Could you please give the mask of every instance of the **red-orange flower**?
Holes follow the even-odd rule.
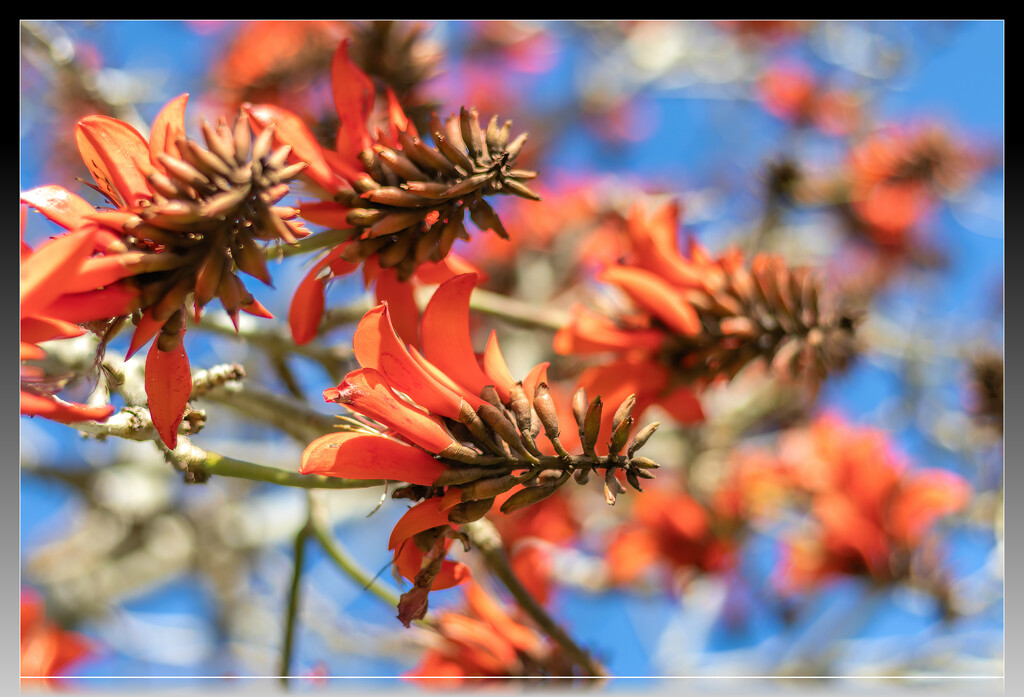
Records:
[[[845,184],[848,189],[849,213],[856,225],[878,244],[890,248],[902,248],[908,243],[913,232],[937,206],[943,196],[961,189],[976,175],[982,164],[978,153],[956,141],[942,128],[935,125],[915,128],[887,128],[870,134],[851,149],[846,167]]]
[[[469,239],[463,220],[467,210],[476,227],[506,236],[504,227],[484,197],[497,193],[509,193],[536,200],[537,196],[522,183],[536,174],[514,168],[526,134],[509,142],[510,122],[500,127],[495,119],[483,130],[475,110],[464,110],[444,124],[434,116],[430,125],[434,146],[424,143],[389,87],[383,96],[386,107],[376,109],[377,95],[372,80],[349,59],[347,42],[342,42],[332,60],[331,73],[334,101],[340,123],[333,149],[322,148],[300,117],[275,105],[251,105],[247,109],[258,129],[276,126],[275,139],[292,147],[292,158],[310,163],[303,177],[319,201],[300,204],[301,215],[308,221],[337,230],[351,230],[349,237],[326,254],[305,281],[292,305],[293,331],[297,341],[304,342],[315,336],[320,304],[309,298],[323,282],[319,274],[342,275],[373,259],[376,266],[366,281],[376,279],[378,298],[388,300],[397,316],[412,314],[411,292],[405,284],[423,264],[445,260],[457,238]],[[414,339],[402,331],[403,338]]]
[[[43,600],[33,591],[22,589],[20,609],[21,663],[21,686],[51,687],[59,683],[55,678],[66,672],[69,667],[89,656],[94,650],[91,644],[82,635],[64,630],[46,618]]]
[[[653,567],[662,566],[677,574],[720,571],[733,565],[734,541],[721,537],[715,526],[720,513],[709,509],[684,492],[667,491],[656,487],[645,489],[643,500],[633,507],[631,520],[616,532],[608,549],[606,557],[611,580],[614,584],[628,584],[640,579]]]
[[[65,401],[53,393],[59,390],[59,383],[51,383],[37,366],[27,365],[23,361],[41,359],[46,355],[39,343],[56,339],[74,337],[86,333],[83,323],[128,313],[137,304],[138,294],[136,289],[121,282],[121,278],[131,272],[115,257],[110,265],[111,258],[99,253],[109,242],[94,228],[87,228],[51,239],[33,251],[23,240],[21,244],[20,333],[21,381],[21,414],[37,415],[66,423],[87,420],[105,420],[114,412],[111,405],[89,406]]]
[[[547,363],[538,364],[521,382],[511,376],[493,332],[480,359],[473,349],[469,325],[469,300],[477,277],[464,273],[439,285],[424,311],[420,329],[422,352],[404,343],[395,330],[387,303],[373,309],[359,322],[353,337],[354,354],[362,367],[349,373],[339,386],[327,389],[323,397],[374,421],[355,433],[334,434],[317,439],[303,453],[301,472],[353,478],[390,478],[410,483],[396,494],[420,502],[403,517],[392,533],[389,548],[395,550],[396,569],[416,585],[403,598],[399,616],[407,624],[426,612],[426,594],[441,583],[458,582],[464,571],[443,559],[455,527],[483,517],[501,496],[501,513],[509,513],[547,498],[568,480],[575,469],[606,468],[606,477],[635,466],[632,447],[629,456],[620,456],[633,421],[625,409],[617,443],[611,456],[598,457],[590,452],[574,459],[559,442],[559,417],[546,382]],[[552,449],[539,447],[535,439],[542,425]]]
[[[691,238],[687,257],[680,253],[676,239],[678,211],[674,204],[663,206],[648,217],[639,205],[630,212],[627,225],[632,247],[627,261],[606,266],[598,278],[617,287],[636,309],[635,313],[620,312],[614,319],[582,307],[575,308],[571,322],[554,336],[554,349],[561,354],[610,354],[614,360],[588,368],[579,381],[589,391],[635,393],[638,412],[656,403],[683,424],[704,419],[696,393],[712,381],[732,378],[749,363],[762,357],[780,377],[805,376],[815,386],[830,368],[841,368],[853,353],[852,331],[856,316],[842,308],[834,308],[820,301],[818,284],[807,268],[789,269],[779,257],[758,254],[747,267],[740,252],[733,248],[715,260],[705,248]]]
[[[22,200],[67,230],[90,229],[106,255],[87,262],[81,274],[96,289],[128,275],[139,296],[139,305],[94,318],[110,319],[134,310],[142,310],[128,350],[129,356],[153,340],[147,359],[146,387],[154,424],[165,444],[173,448],[191,389],[189,362],[181,341],[189,299],[197,317],[207,303],[217,296],[236,324],[239,310],[266,317],[270,315],[248,292],[236,273],[241,270],[270,284],[266,262],[256,240],[281,239],[292,244],[306,233],[302,226],[288,221],[296,216],[294,210],[272,205],[288,193],[287,183],[304,165],[285,166],[286,150],[270,151],[270,134],[251,143],[250,125],[241,116],[231,128],[223,121],[215,127],[202,124],[208,150],[185,137],[184,110],[189,95],[182,95],[168,103],[155,118],[149,143],[132,126],[111,117],[91,116],[79,121],[75,139],[100,192],[117,208],[98,211],[81,198],[59,186],[42,186],[22,194]]]
[[[467,605],[462,612],[449,611],[441,613],[437,620],[437,640],[425,653],[419,662],[405,677],[410,681],[427,688],[448,689],[466,684],[465,678],[493,678],[482,682],[505,683],[518,677],[553,675],[561,677],[572,675],[572,664],[563,658],[557,646],[545,641],[537,631],[515,619],[474,581],[463,587]],[[473,680],[471,684],[478,685],[481,680]]]
[[[818,419],[806,430],[788,433],[782,442],[777,464],[798,488],[806,492],[815,525],[813,531],[798,535],[788,543],[787,556],[780,570],[779,581],[786,590],[800,590],[834,574],[863,574],[884,582],[906,577],[911,555],[940,518],[963,509],[969,501],[971,488],[963,478],[949,471],[934,469],[912,469],[893,449],[884,431],[852,426],[832,415]]]

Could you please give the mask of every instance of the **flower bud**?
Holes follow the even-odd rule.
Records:
[[[608,468],[606,471],[604,485],[604,491],[606,503],[613,505],[615,504],[617,495],[624,492],[623,488],[615,475],[616,468]]]
[[[524,488],[514,494],[505,501],[500,508],[501,513],[508,514],[540,501],[546,498],[555,492],[561,485],[557,482],[550,482],[536,486]]]
[[[572,399],[572,408],[573,414],[578,426],[581,437],[584,431],[585,418],[588,406],[588,402],[585,388],[580,387],[575,393]]]
[[[609,443],[609,454],[614,455],[619,453],[625,445],[629,437],[634,421],[633,416],[627,416],[615,428]]]
[[[545,382],[541,382],[536,387],[533,405],[536,412],[544,428],[546,435],[550,438],[557,438],[559,434],[559,427],[556,408],[551,398],[548,386]]]
[[[583,449],[588,454],[592,454],[599,436],[603,404],[600,396],[596,396],[590,404],[585,416],[583,434]]]
[[[448,518],[451,523],[460,524],[472,522],[480,519],[492,508],[494,501],[494,497],[464,502],[457,504],[450,509],[448,513]]]
[[[633,439],[628,448],[627,453],[628,457],[632,458],[635,452],[644,446],[660,425],[660,421],[649,424],[639,431]]]
[[[631,394],[620,405],[613,416],[612,425],[613,432],[616,431],[623,420],[630,416],[635,405],[636,399],[635,394]]]
[[[504,476],[485,479],[480,479],[467,484],[461,487],[461,500],[464,502],[492,498],[509,490],[518,483],[518,478],[510,474]]]

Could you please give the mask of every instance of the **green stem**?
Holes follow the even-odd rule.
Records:
[[[297,533],[294,544],[294,568],[288,601],[279,673],[283,685],[287,688],[294,643],[294,636],[298,610],[305,543],[310,533],[310,528],[308,521]]]
[[[386,480],[356,480],[301,473],[244,461],[203,450],[193,445],[184,438],[179,437],[179,445],[172,451],[166,451],[168,457],[176,466],[193,474],[210,475],[217,475],[307,489],[341,489],[364,488],[383,485]]]

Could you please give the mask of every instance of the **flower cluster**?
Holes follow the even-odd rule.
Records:
[[[204,306],[217,297],[236,325],[239,310],[266,317],[271,316],[249,292],[237,274],[243,272],[269,284],[270,278],[261,242],[276,240],[292,243],[307,234],[294,209],[274,205],[290,192],[287,182],[306,166],[302,163],[286,164],[290,148],[271,149],[272,128],[253,141],[247,117],[241,113],[231,127],[222,119],[216,126],[202,123],[205,147],[185,136],[184,113],[188,95],[181,95],[166,105],[155,119],[149,142],[130,125],[111,117],[89,116],[79,122],[76,133],[79,150],[96,183],[96,188],[116,208],[100,210],[61,186],[44,186],[22,193],[22,201],[71,232],[88,231],[104,249],[103,259],[89,261],[73,282],[78,290],[104,288],[104,300],[125,295],[124,283],[133,287],[133,304],[92,307],[92,319],[111,319],[140,311],[128,353],[129,357],[153,340],[147,359],[146,385],[153,421],[165,444],[173,448],[191,389],[189,362],[181,341],[186,325],[187,304],[191,304],[197,320]]]
[[[561,425],[546,380],[547,362],[535,366],[521,382],[511,377],[493,331],[480,361],[473,351],[469,328],[469,298],[476,281],[474,273],[456,276],[438,287],[424,311],[421,326],[422,352],[401,342],[391,322],[386,303],[365,314],[353,337],[354,352],[361,368],[349,373],[341,384],[324,392],[325,400],[339,403],[374,422],[315,440],[303,453],[301,471],[351,478],[386,478],[409,483],[393,496],[419,501],[396,525],[389,544],[398,571],[416,585],[403,599],[399,617],[407,624],[425,613],[428,590],[459,582],[465,568],[443,559],[459,525],[481,519],[495,504],[496,497],[512,491],[500,506],[501,513],[510,513],[549,497],[572,477],[585,484],[593,470],[604,469],[605,495],[610,504],[622,489],[616,474],[623,472],[635,489],[657,464],[636,454],[658,426],[646,426],[631,440],[634,399],[626,399],[611,418],[613,428],[603,455],[595,453],[603,411],[601,396],[588,401],[582,389],[573,397],[573,410],[583,454],[570,454],[560,441]],[[541,428],[548,443],[542,448],[538,443]]]
[[[459,114],[443,121],[435,115],[430,119],[431,146],[420,138],[389,87],[386,92],[387,107],[382,128],[373,125],[381,116],[375,109],[376,91],[371,79],[349,60],[347,42],[341,43],[333,59],[331,71],[335,102],[341,123],[334,150],[321,147],[301,119],[283,108],[265,104],[250,106],[248,110],[259,128],[277,127],[276,139],[293,147],[293,157],[310,163],[303,176],[322,201],[300,205],[304,219],[338,230],[348,230],[347,239],[332,248],[306,278],[305,285],[320,293],[327,278],[347,273],[371,258],[383,271],[378,278],[392,277],[400,283],[409,280],[421,265],[446,259],[456,238],[469,239],[464,222],[466,211],[478,228],[507,236],[500,219],[485,198],[498,192],[537,200],[538,196],[524,184],[537,173],[515,168],[527,134],[511,138],[511,121],[500,125],[496,115],[484,129],[475,110],[463,108]],[[297,298],[292,307],[292,329],[300,343],[314,336],[320,315]],[[381,298],[408,304],[404,294]]]
[[[537,631],[510,616],[509,612],[474,581],[464,585],[466,607],[462,612],[447,611],[440,614],[436,621],[438,636],[415,667],[405,675],[409,681],[428,688],[447,689],[465,684],[467,677],[487,679],[481,682],[508,684],[519,678],[555,677],[563,678],[573,674],[573,663],[563,656],[558,646],[543,639]]]
[[[854,352],[854,327],[858,315],[842,307],[830,307],[822,296],[819,283],[809,268],[790,268],[778,257],[759,253],[747,267],[740,252],[734,248],[715,260],[700,244],[691,239],[688,258],[679,252],[676,241],[677,207],[667,204],[648,217],[638,205],[631,211],[628,222],[633,254],[628,263],[606,265],[598,278],[623,290],[639,311],[610,317],[578,305],[570,324],[557,332],[553,346],[559,354],[613,354],[615,361],[589,368],[580,379],[585,388],[600,391],[612,384],[636,394],[638,412],[655,402],[683,424],[701,420],[704,416],[694,391],[718,379],[730,379],[752,361],[762,359],[780,377],[805,377],[814,386],[831,370],[844,367]]]

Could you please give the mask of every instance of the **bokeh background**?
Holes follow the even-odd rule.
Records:
[[[873,127],[937,124],[954,144],[978,155],[967,183],[937,200],[904,245],[881,244],[869,235],[850,244],[849,222],[827,205],[788,205],[765,244],[869,285],[869,346],[844,373],[826,380],[812,412],[836,414],[858,428],[880,428],[911,468],[939,468],[961,475],[973,488],[969,506],[939,521],[946,597],[905,583],[882,584],[863,574],[838,574],[793,598],[774,592],[781,520],[754,528],[730,573],[694,572],[683,582],[616,588],[605,585],[601,541],[628,513],[599,508],[583,517],[586,534],[554,555],[557,582],[551,612],[617,676],[837,675],[848,676],[1002,676],[1003,669],[1002,482],[1001,416],[979,425],[977,387],[981,367],[998,364],[1001,410],[1003,241],[1003,25],[999,22],[817,22],[750,25],[718,22],[439,22],[416,23],[416,48],[393,73],[417,76],[410,100],[445,115],[466,104],[513,120],[516,132],[530,130],[530,165],[542,173],[538,189],[555,199],[577,186],[622,211],[642,191],[682,201],[684,230],[714,251],[747,238],[764,217],[765,184],[774,163],[794,161],[811,173],[841,170],[853,142]],[[305,516],[303,491],[214,478],[209,484],[186,486],[149,443],[88,440],[66,426],[21,418],[21,584],[45,598],[48,616],[88,639],[91,651],[68,671],[74,688],[125,687],[110,677],[264,676],[276,671],[291,567],[291,542]],[[168,99],[189,92],[188,124],[232,113],[238,101],[274,98],[311,114],[327,115],[331,97],[322,82],[333,46],[361,25],[339,22],[310,39],[279,28],[259,37],[252,22],[63,21],[22,23],[21,190],[55,182],[91,196],[73,177],[89,178],[74,149],[74,121],[100,109],[144,129]],[[335,676],[364,676],[367,689],[393,689],[422,653],[424,639],[394,620],[394,611],[354,583],[315,544],[307,550],[293,673],[310,678],[293,686],[316,690]],[[238,361],[270,391],[298,390],[319,411],[321,389],[337,384],[317,356],[269,357],[229,334],[210,329],[188,348],[194,367]],[[363,568],[394,588],[383,540],[405,508],[390,500],[376,510],[381,491],[328,492],[334,533]],[[221,404],[211,403],[197,444],[252,461],[296,468],[302,444]],[[297,42],[312,56],[301,80],[247,86],[244,71],[265,69],[260,42]],[[849,96],[829,126],[800,122],[792,113],[795,73]],[[524,298],[540,292],[565,303],[545,262],[566,251],[521,249],[514,262],[535,268],[507,290]],[[513,373],[544,357],[550,334],[497,324]],[[274,268],[275,290],[248,285],[280,320],[310,260],[289,259]],[[334,282],[328,301],[339,308],[364,297],[355,277]],[[744,434],[742,446],[770,448],[784,421]],[[57,230],[33,213],[23,234],[33,246]],[[746,384],[714,396],[711,413],[727,412]],[[456,591],[441,591],[431,606],[459,606]],[[351,328],[339,327],[325,344],[344,348]],[[210,679],[176,681],[212,689]],[[693,431],[677,442],[692,448]],[[472,258],[472,244],[455,248]]]

